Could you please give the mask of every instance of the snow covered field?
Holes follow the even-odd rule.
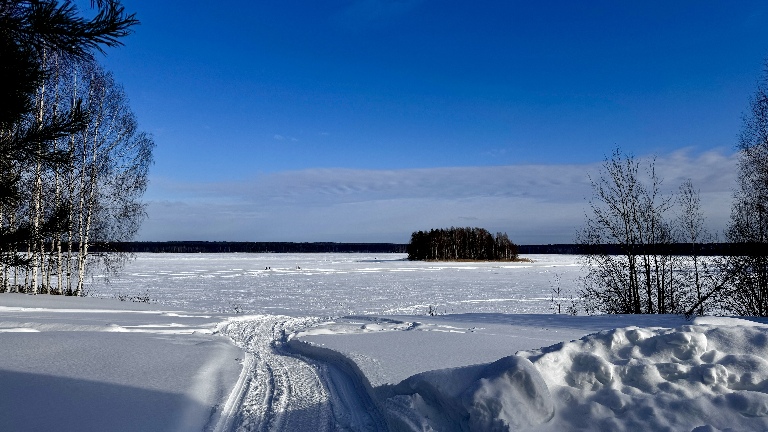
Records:
[[[576,291],[580,269],[573,256],[532,256],[534,263],[417,263],[404,261],[402,255],[328,254],[282,254],[160,255],[141,254],[110,286],[95,280],[89,287],[92,298],[78,299],[2,294],[0,302],[0,430],[418,431],[585,430],[668,430],[673,431],[768,430],[768,327],[758,320],[704,317],[691,322],[676,316],[572,316],[551,314],[551,287],[561,284],[563,306]],[[156,302],[151,304],[116,301],[116,295],[146,295]]]
[[[188,310],[215,312],[234,312],[234,305],[247,313],[283,314],[293,316],[340,316],[354,314],[426,314],[431,304],[441,313],[493,312],[504,313],[550,313],[551,289],[559,276],[564,293],[569,287],[575,295],[576,280],[582,273],[573,256],[559,255],[530,255],[534,263],[439,263],[406,261],[406,254],[137,254],[136,260],[129,264],[121,276],[108,285],[97,280],[88,286],[92,295],[114,297],[119,294],[135,295],[148,293],[150,298],[166,305]]]

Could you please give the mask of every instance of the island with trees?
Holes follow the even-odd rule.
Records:
[[[452,227],[448,229],[433,229],[429,231],[418,231],[412,233],[410,242],[406,249],[409,260],[439,261],[518,261],[518,246],[510,241],[506,233],[499,232],[494,236],[484,228],[458,228]]]

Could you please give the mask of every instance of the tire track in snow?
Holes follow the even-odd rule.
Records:
[[[220,325],[219,331],[229,336],[234,342],[248,353],[248,361],[244,367],[250,366],[232,393],[240,398],[238,409],[230,411],[228,418],[219,422],[225,426],[220,430],[243,432],[249,431],[268,432],[295,431],[329,432],[344,431],[382,431],[387,429],[379,413],[371,411],[371,403],[366,404],[360,401],[369,400],[368,395],[362,395],[355,391],[350,378],[344,375],[337,367],[314,361],[298,355],[291,354],[283,345],[291,333],[311,326],[320,321],[314,318],[295,318],[284,316],[261,315],[231,319]]]

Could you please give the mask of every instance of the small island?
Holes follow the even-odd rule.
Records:
[[[485,229],[468,227],[462,228],[452,227],[448,229],[433,229],[429,231],[418,231],[412,233],[410,242],[407,246],[408,259],[425,261],[518,261],[518,246],[510,241],[506,233],[499,232],[494,236]]]

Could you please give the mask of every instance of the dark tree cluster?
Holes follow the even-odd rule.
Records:
[[[407,247],[408,260],[446,261],[471,260],[478,261],[515,261],[518,257],[518,246],[510,241],[506,233],[498,233],[494,236],[482,228],[458,228],[452,227],[448,229],[433,229],[429,231],[419,231],[412,234],[410,242]]]

